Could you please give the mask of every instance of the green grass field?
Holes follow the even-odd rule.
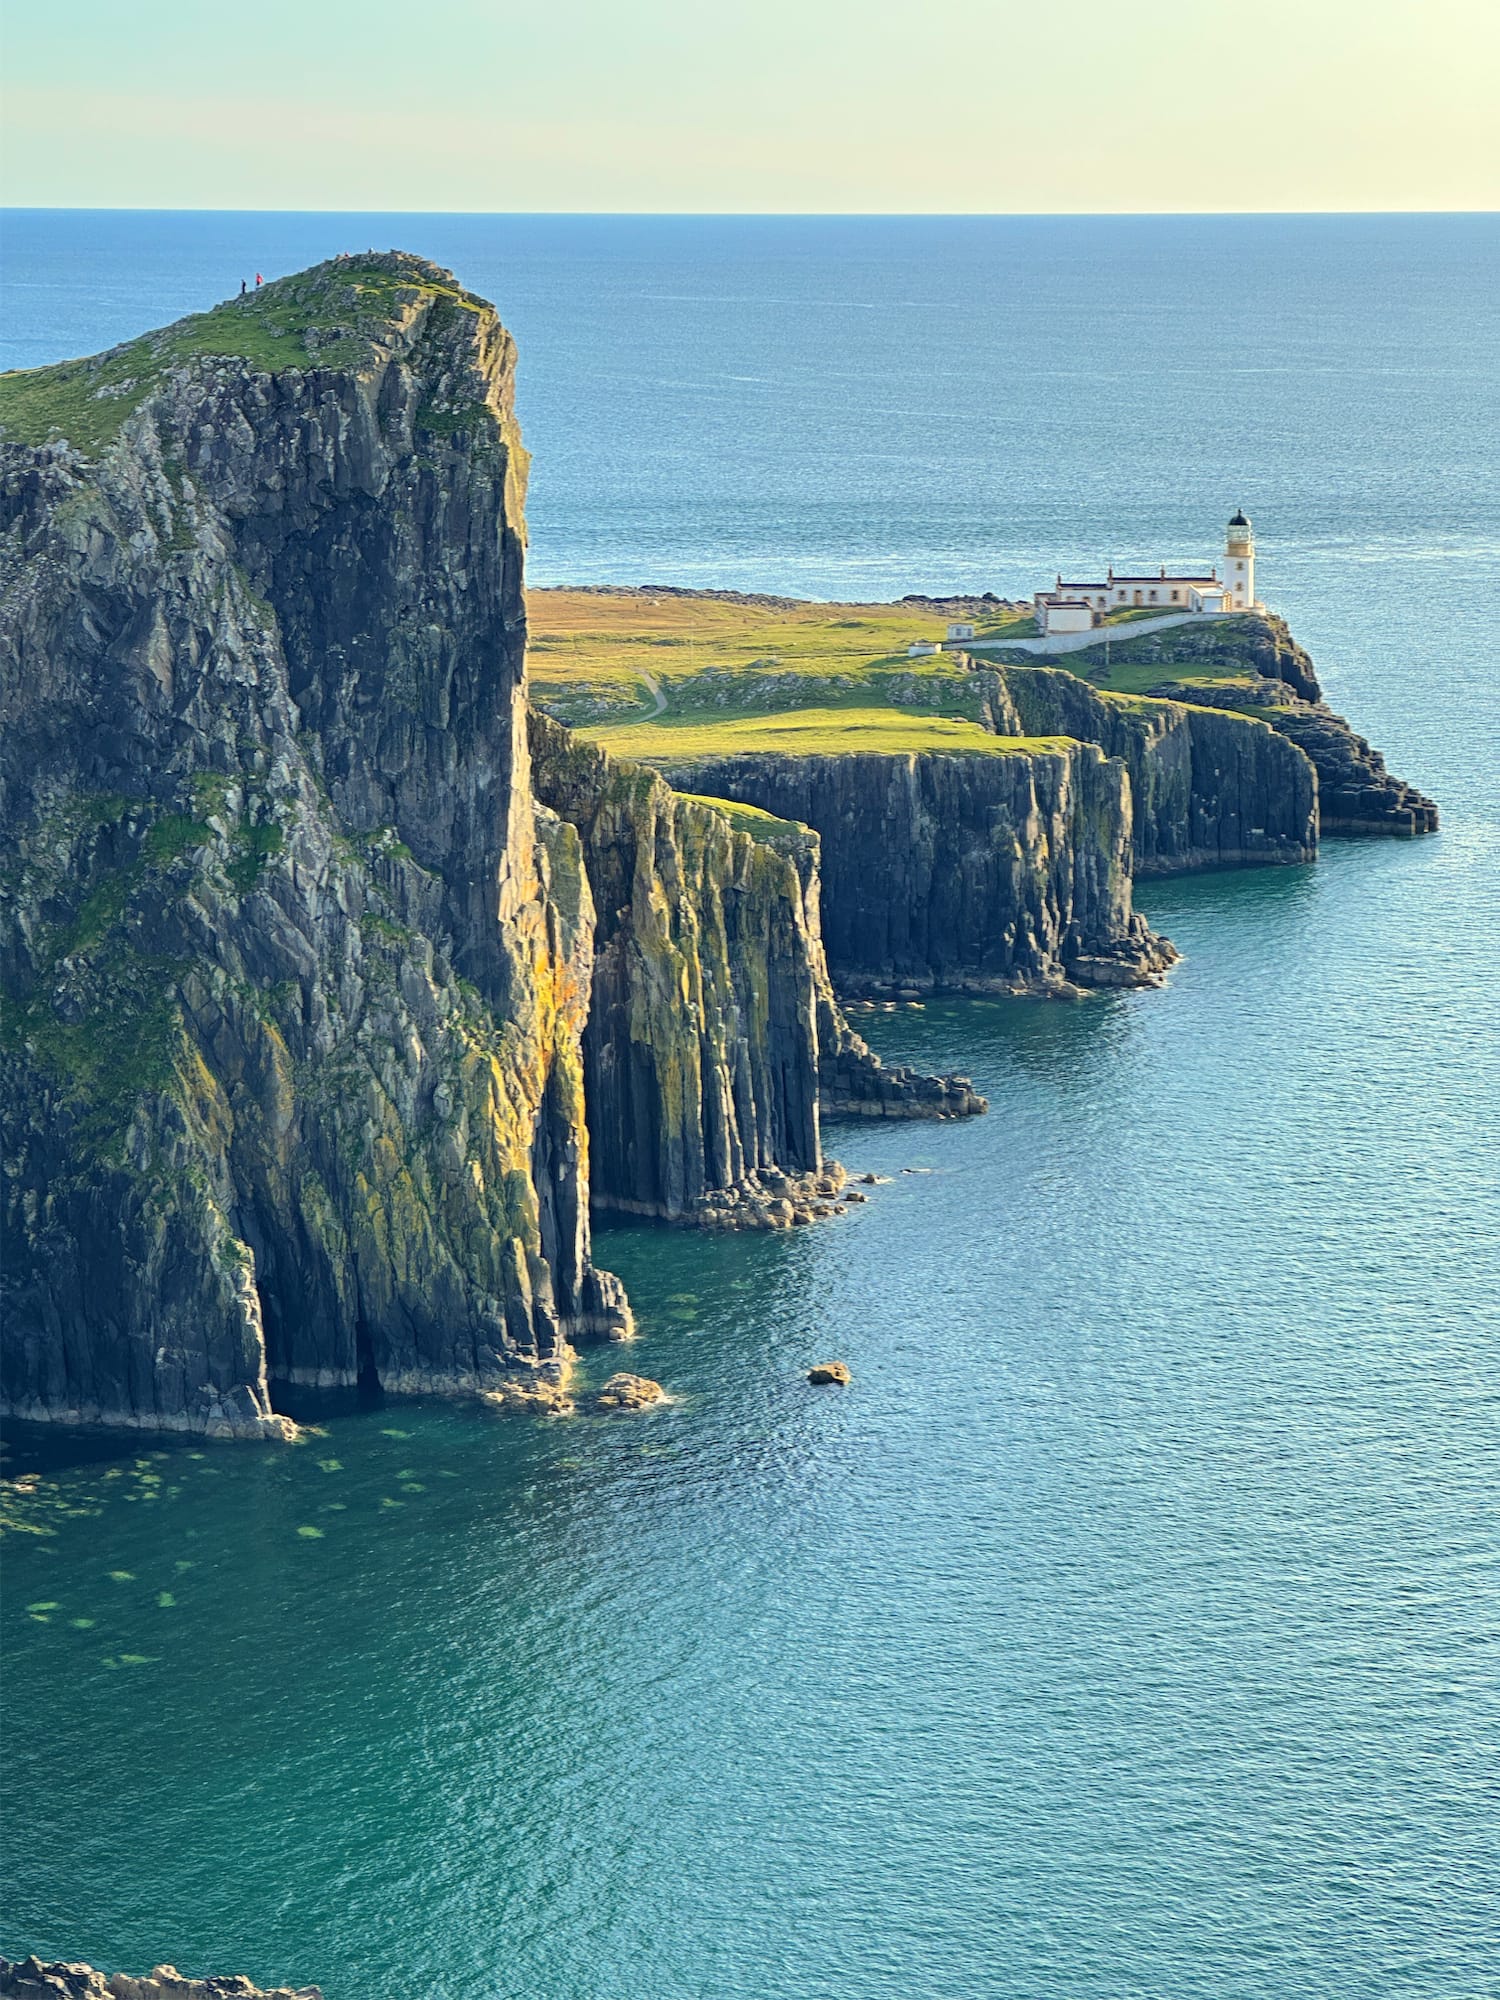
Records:
[[[1084,655],[1070,655],[1054,663],[1069,669],[1102,691],[1139,696],[1167,682],[1184,686],[1251,687],[1254,679],[1247,673],[1239,673],[1193,661],[1110,664],[1107,672],[1101,663],[1097,671],[1090,671],[1083,665]]]
[[[993,756],[1069,750],[1070,738],[999,738],[967,720],[916,714],[888,708],[806,708],[761,716],[728,716],[711,720],[667,718],[584,730],[582,734],[614,754],[667,768],[742,754],[776,754],[794,756],[932,753]]]
[[[918,604],[836,604],[671,591],[552,589],[528,594],[532,697],[549,712],[620,754],[656,764],[683,763],[742,751],[799,754],[935,751],[1005,754],[1007,749],[1056,748],[1054,741],[996,739],[985,730],[987,655],[964,656],[964,646],[913,661],[906,654],[912,640],[942,641],[950,615]],[[1071,672],[1106,694],[1134,704],[1159,685],[1229,689],[1252,687],[1236,619],[1216,620],[1138,637],[1127,636],[1138,615],[1132,607],[1106,649],[1104,640],[1082,652],[1034,659],[1030,664]],[[1032,621],[998,609],[988,621],[975,617],[979,638],[1025,637]]]
[[[1257,677],[1236,650],[1235,635],[1240,619],[1232,617],[1168,630],[1139,639],[1124,638],[1106,648],[1104,643],[1045,662],[1068,669],[1101,691],[1139,697],[1164,684],[1249,689]]]
[[[577,725],[651,718],[660,713],[704,719],[728,713],[763,712],[804,706],[865,708],[890,704],[975,720],[980,712],[977,696],[953,653],[909,660],[906,649],[914,641],[942,642],[949,618],[913,604],[852,605],[768,599],[728,599],[702,594],[552,589],[528,593],[532,698],[561,720]],[[1019,637],[1034,632],[1034,620],[999,610],[974,622],[984,638]]]

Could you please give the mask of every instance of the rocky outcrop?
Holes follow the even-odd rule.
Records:
[[[668,1399],[661,1384],[650,1378],[627,1372],[619,1372],[609,1377],[589,1399],[588,1408],[598,1414],[633,1412],[659,1405]]]
[[[1161,666],[1165,681],[1171,667],[1228,676],[1251,676],[1280,681],[1301,698],[1316,701],[1321,694],[1311,659],[1292,635],[1285,621],[1269,614],[1255,613],[1180,625],[1132,637],[1130,625],[1115,628],[1110,639],[1110,655],[1115,665]],[[1076,671],[1086,674],[1103,658],[1103,641],[1099,646],[1070,656]]]
[[[841,992],[1063,992],[1076,986],[1137,985],[1154,981],[1175,955],[1130,908],[1131,802],[1126,766],[1090,743],[1006,754],[946,753],[815,755],[748,754],[664,768],[676,786],[745,803],[813,827],[821,838],[823,935],[832,980]]]
[[[1382,756],[1325,702],[1312,660],[1279,617],[1255,613],[1199,626],[1184,626],[1111,646],[1114,663],[1160,666],[1162,679],[1147,690],[1151,695],[1193,704],[1195,708],[1232,711],[1262,720],[1304,754],[1317,772],[1321,830],[1325,834],[1414,836],[1438,831],[1438,810],[1433,801],[1389,772]],[[1212,670],[1225,677],[1220,684],[1180,680],[1183,669]],[[1087,672],[1092,653],[1073,657],[1078,672]]]
[[[0,2000],[323,2000],[320,1987],[261,1989],[242,1976],[219,1976],[202,1979],[189,1978],[165,1963],[139,1979],[119,1972],[107,1975],[81,1962],[43,1961],[34,1955],[16,1963],[0,1957]]]
[[[676,793],[655,770],[610,756],[541,715],[532,717],[533,765],[538,796],[578,832],[597,908],[591,1004],[583,1042],[593,1201],[600,1208],[710,1225],[777,1226],[837,1192],[821,1150],[819,1111],[876,1110],[891,1117],[963,1115],[986,1108],[965,1081],[885,1069],[849,1026],[833,998],[820,935],[818,840],[806,827],[761,815],[735,817],[731,806]]]
[[[1132,805],[1131,873],[1137,878],[1210,868],[1308,862],[1316,857],[1319,823],[1318,789],[1313,769],[1297,747],[1249,719],[1191,705],[1189,689],[1179,702],[1101,693],[1075,674],[1058,668],[1005,665],[978,669],[986,684],[989,725],[1004,735],[1062,734],[1097,744],[1129,768]]]
[[[1409,837],[1438,832],[1439,816],[1435,803],[1388,771],[1382,754],[1321,700],[1311,702],[1294,695],[1282,681],[1269,680],[1244,688],[1203,688],[1163,686],[1160,692],[1188,697],[1206,707],[1256,717],[1302,753],[1316,771],[1321,830],[1331,835],[1389,835]]]
[[[590,1264],[582,1043],[592,972],[593,907],[576,833],[532,800],[525,734],[521,507],[525,462],[510,409],[514,351],[492,310],[432,266],[393,256],[340,261],[91,365],[118,430],[100,438],[93,393],[72,425],[89,445],[6,443],[0,469],[5,675],[0,694],[0,828],[8,866],[0,896],[0,1124],[5,1156],[3,1405],[16,1414],[248,1435],[276,1433],[275,1380],[455,1392],[556,1366],[571,1337],[616,1327],[627,1311],[617,1283]],[[0,420],[23,431],[35,412],[20,390],[0,397]],[[78,395],[75,366],[53,398]]]

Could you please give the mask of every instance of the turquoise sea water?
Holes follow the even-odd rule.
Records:
[[[994,1108],[969,1126],[831,1134],[848,1163],[892,1176],[844,1220],[782,1240],[711,1240],[639,1227],[601,1231],[600,1257],[627,1278],[644,1330],[629,1359],[677,1397],[653,1415],[529,1425],[435,1404],[327,1415],[324,1434],[289,1452],[52,1439],[4,1561],[0,1948],[321,1981],[332,2000],[783,2000],[1473,2000],[1500,1992],[1500,1341],[1493,1127],[1500,1068],[1500,733],[1496,727],[1495,222],[1479,220],[851,224],[13,216],[5,227],[10,362],[90,349],[329,250],[395,240],[438,256],[497,299],[523,342],[522,419],[535,452],[534,576],[647,578],[857,595],[959,585],[1020,592],[1083,554],[1196,555],[1240,501],[1257,521],[1265,594],[1312,648],[1334,699],[1444,811],[1436,841],[1330,845],[1318,867],[1152,885],[1140,901],[1186,953],[1165,990],[1071,1008],[976,1002],[873,1017],[889,1056],[970,1070]],[[855,1371],[847,1393],[808,1390],[805,1365],[836,1353]]]

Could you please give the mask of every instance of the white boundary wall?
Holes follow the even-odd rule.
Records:
[[[1053,634],[1033,639],[1000,639],[957,642],[950,650],[980,653],[987,651],[1019,651],[1035,655],[1070,653],[1109,643],[1117,643],[1184,624],[1218,622],[1227,614],[1220,612],[1186,612],[1139,620],[1116,626],[1097,626],[1082,632]]]

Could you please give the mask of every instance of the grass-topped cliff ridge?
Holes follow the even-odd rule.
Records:
[[[902,756],[922,754],[992,757],[1063,752],[1074,746],[1063,736],[999,736],[966,718],[927,714],[900,708],[808,707],[781,712],[706,718],[687,714],[589,730],[590,738],[619,756],[674,765],[715,755],[756,754],[787,756]]]
[[[1236,732],[1280,733],[1318,772],[1323,832],[1424,833],[1437,827],[1433,803],[1387,773],[1380,755],[1325,706],[1312,662],[1281,619],[1258,612],[1211,619],[1132,637],[1133,612],[1113,621],[1095,646],[1051,660],[1004,646],[1035,631],[1025,607],[992,599],[907,598],[887,604],[825,603],[661,587],[533,590],[529,599],[533,699],[548,712],[628,754],[663,763],[750,749],[854,754],[880,746],[925,749],[974,747],[966,724],[1024,751],[1061,736],[1098,742],[1117,754],[1172,733],[1197,736],[1195,803],[1175,837],[1159,840],[1143,823],[1142,768],[1136,764],[1138,857],[1149,870],[1311,857],[1318,828],[1295,832],[1299,759],[1279,759],[1280,776],[1243,781],[1243,769],[1277,755]],[[1267,816],[1251,796],[1258,788],[1286,823],[1286,835],[1262,839]],[[1218,796],[1222,752],[1240,770],[1234,803]],[[976,651],[945,638],[949,623],[974,623]],[[1024,720],[1014,698],[1018,687],[1028,690]],[[941,650],[910,658],[914,642]]]
[[[314,370],[364,372],[384,357],[414,351],[424,330],[458,314],[494,323],[493,307],[462,288],[452,274],[420,258],[394,251],[339,258],[272,283],[87,358],[0,375],[0,440],[31,445],[65,442],[83,456],[93,456],[115,441],[134,412],[171,377],[238,363],[265,374]],[[434,383],[434,399],[416,414],[423,427],[438,435],[477,424],[476,399],[444,399],[442,383]]]

